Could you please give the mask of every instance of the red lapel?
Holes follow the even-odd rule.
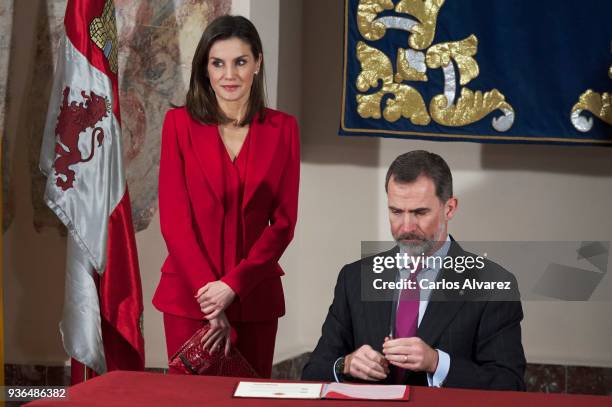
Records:
[[[219,140],[218,129],[216,125],[204,125],[190,118],[189,114],[185,111],[185,117],[189,127],[189,135],[194,154],[204,175],[219,201],[223,202],[224,189],[223,184],[223,171],[219,146]]]
[[[256,115],[251,124],[250,131],[250,142],[244,193],[242,208],[244,210],[252,198],[258,186],[263,182],[266,175],[274,158],[278,156],[279,139],[280,137],[278,124],[274,123],[270,119],[270,113],[269,110],[263,123],[259,123],[259,114]]]

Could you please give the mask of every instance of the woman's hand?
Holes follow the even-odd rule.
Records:
[[[222,346],[224,346],[224,350],[225,356],[228,356],[231,345],[230,337],[231,331],[231,327],[224,312],[220,312],[217,318],[209,319],[210,328],[202,339],[203,349],[213,353],[217,351]]]
[[[235,292],[225,283],[219,280],[207,284],[199,289],[196,295],[197,300],[200,306],[201,310],[205,315],[206,319],[211,320],[216,318],[232,303],[236,296]]]

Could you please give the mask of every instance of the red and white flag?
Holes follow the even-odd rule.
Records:
[[[65,32],[61,40],[40,158],[40,168],[47,177],[45,201],[68,228],[67,258],[64,308],[60,329],[65,350],[74,359],[100,374],[110,370],[144,370],[144,342],[142,328],[142,292],[126,177],[122,162],[121,127],[118,93],[118,44],[113,0],[68,0],[64,22]]]

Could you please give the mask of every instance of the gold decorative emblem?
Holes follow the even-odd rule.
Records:
[[[485,92],[472,90],[464,86],[479,75],[479,66],[474,57],[477,52],[478,38],[473,34],[462,40],[432,45],[435,34],[439,12],[446,0],[401,0],[395,6],[391,0],[359,0],[357,12],[357,23],[360,33],[366,40],[375,41],[384,37],[387,29],[397,29],[409,32],[408,48],[398,48],[395,74],[391,60],[384,52],[361,41],[356,44],[356,55],[362,67],[356,81],[357,90],[364,93],[356,96],[358,114],[364,118],[384,119],[392,123],[403,117],[410,120],[415,125],[428,125],[432,119],[440,125],[459,127],[477,122],[495,110],[499,110],[504,114],[492,120],[492,127],[499,132],[507,131],[513,124],[515,117],[514,110],[499,90],[495,89]],[[419,91],[405,83],[412,81],[428,82],[427,68],[442,70],[444,77],[444,91],[432,98],[429,104],[429,111]],[[393,10],[398,14],[379,17],[382,11]],[[391,95],[382,111],[381,104],[385,95]],[[456,83],[457,76],[462,87],[458,95]],[[380,89],[374,93],[366,94],[371,88]]]
[[[575,128],[582,132],[587,132],[591,130],[593,126],[593,119],[589,117],[586,117],[582,114],[585,110],[606,123],[612,125],[612,94],[607,92],[601,93],[597,93],[590,89],[580,95],[578,102],[572,107],[571,114],[571,121]],[[608,73],[609,76],[612,80],[612,66],[610,66]]]
[[[107,0],[101,16],[93,19],[89,27],[90,35],[93,42],[102,50],[108,61],[112,72],[116,74],[118,71],[118,46],[115,15],[115,8],[112,0]]]

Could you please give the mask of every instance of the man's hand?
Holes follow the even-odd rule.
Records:
[[[200,288],[195,296],[200,306],[201,311],[205,314],[207,320],[211,320],[218,317],[221,312],[222,312],[232,303],[236,296],[235,292],[225,283],[221,281],[214,281]]]
[[[423,371],[432,374],[436,371],[438,363],[438,352],[423,341],[417,337],[409,337],[411,338],[385,339],[383,346],[383,353],[388,361],[396,367],[413,371]]]
[[[374,350],[368,345],[363,345],[354,352],[346,356],[345,359],[344,374],[349,375],[355,378],[371,381],[377,381],[385,379],[389,373],[388,363],[382,354]]]
[[[204,350],[208,350],[210,354],[215,352],[223,346],[225,355],[228,356],[231,345],[230,337],[231,331],[231,327],[224,312],[220,312],[218,317],[209,320],[210,328],[201,341]]]

